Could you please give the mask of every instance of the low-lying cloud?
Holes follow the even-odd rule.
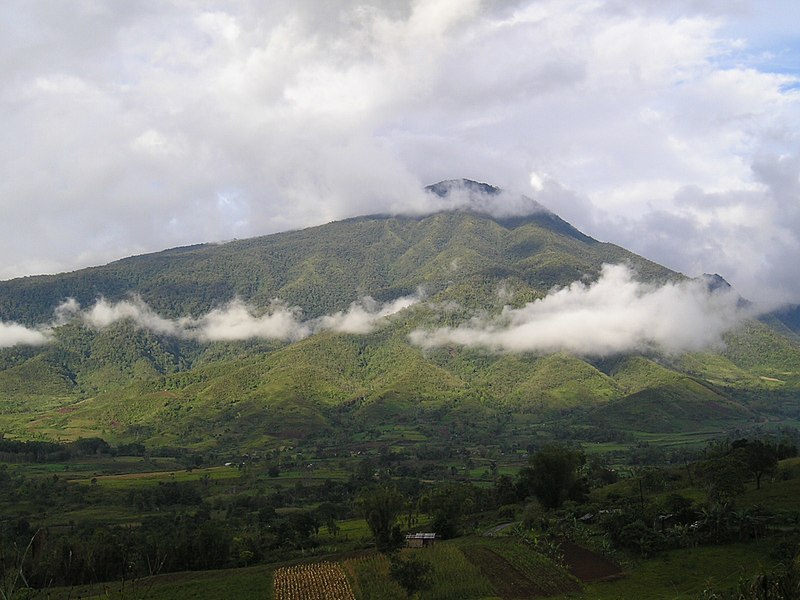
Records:
[[[175,321],[163,318],[156,313],[143,301],[138,296],[129,300],[112,303],[101,297],[90,309],[82,311],[79,304],[73,299],[68,300],[56,309],[58,320],[62,322],[72,319],[79,319],[87,325],[96,329],[104,329],[120,321],[130,319],[140,326],[160,334],[171,335],[177,335],[180,331],[180,321]]]
[[[658,286],[637,281],[634,272],[625,265],[604,265],[599,279],[591,284],[579,281],[517,309],[506,307],[499,316],[475,318],[457,327],[445,327],[431,331],[419,329],[410,334],[411,343],[426,348],[453,345],[484,348],[491,351],[547,353],[564,351],[583,356],[605,356],[629,352],[663,351],[672,354],[698,350],[721,345],[723,334],[749,315],[741,305],[739,296],[729,288],[710,291],[705,281],[693,280],[668,283]]]
[[[754,309],[744,306],[736,292],[723,286],[712,290],[704,280],[687,280],[656,285],[639,281],[632,269],[624,265],[604,265],[599,278],[593,282],[577,281],[521,308],[505,307],[499,315],[476,317],[462,325],[431,330],[417,329],[408,336],[413,344],[425,348],[453,345],[484,348],[490,351],[546,353],[564,351],[583,356],[607,356],[621,353],[658,351],[673,354],[721,346],[723,334],[754,313]],[[296,341],[324,331],[334,331],[353,334],[369,334],[388,317],[421,302],[422,292],[383,303],[367,296],[351,304],[346,310],[304,321],[301,310],[276,300],[265,310],[259,310],[238,299],[198,317],[163,318],[137,296],[114,303],[100,297],[91,308],[82,308],[73,298],[57,307],[53,323],[31,329],[13,322],[0,323],[0,347],[46,344],[53,339],[55,328],[71,321],[100,330],[125,320],[157,334],[205,342],[262,339]]]
[[[193,338],[203,342],[222,341],[236,341],[256,338],[295,341],[309,336],[313,331],[312,327],[301,321],[301,312],[299,308],[289,307],[279,302],[274,302],[267,312],[259,315],[253,308],[238,300],[234,300],[225,307],[213,310],[196,320],[184,319],[177,323],[179,337]]]
[[[197,318],[186,317],[175,319],[163,318],[138,296],[118,302],[112,302],[100,297],[91,308],[83,309],[75,299],[69,299],[56,308],[54,322],[35,328],[28,328],[13,322],[0,324],[0,348],[18,345],[43,345],[52,340],[55,328],[70,322],[79,322],[91,328],[101,330],[123,321],[133,322],[136,326],[158,334],[203,342],[226,341],[238,341],[250,339],[270,339],[286,341],[297,341],[319,332],[330,330],[343,333],[368,334],[378,327],[384,319],[419,302],[423,296],[419,293],[382,303],[367,295],[352,303],[347,310],[309,320],[302,320],[302,309],[275,300],[264,312],[236,299]]]
[[[51,339],[51,335],[48,329],[41,330],[37,329],[29,328],[14,322],[0,322],[0,348],[6,348],[21,345],[37,346],[47,344]]]
[[[366,334],[374,330],[379,321],[419,302],[421,298],[421,291],[415,295],[401,297],[395,300],[382,304],[367,295],[360,300],[351,304],[347,311],[338,312],[332,315],[324,316],[316,321],[317,327],[322,330],[329,329],[343,333],[360,334]]]
[[[441,211],[454,210],[463,210],[487,214],[497,218],[504,218],[525,216],[540,212],[550,212],[543,205],[529,197],[493,187],[489,185],[461,179],[444,181],[426,188],[426,194],[409,202],[404,206],[395,208],[396,214],[430,214]]]

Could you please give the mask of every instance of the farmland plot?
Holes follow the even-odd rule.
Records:
[[[494,590],[490,582],[464,555],[458,547],[443,543],[430,548],[401,550],[403,555],[416,557],[431,564],[430,587],[420,592],[418,597],[422,600],[457,600],[483,598],[493,596]],[[349,576],[357,600],[404,600],[408,597],[402,587],[391,578],[389,561],[385,555],[376,555],[347,560],[342,565]]]
[[[390,577],[389,562],[385,555],[379,554],[346,560],[341,564],[347,574],[357,600],[379,599],[384,600],[406,600],[407,595],[401,586]]]
[[[578,592],[581,588],[579,581],[564,569],[543,555],[527,547],[517,544],[503,544],[488,548],[503,559],[512,567],[521,573],[541,590],[541,595],[547,596],[569,592]]]
[[[432,587],[421,594],[422,600],[447,600],[456,598],[463,599],[482,598],[494,595],[495,592],[489,579],[484,576],[479,568],[472,564],[460,549],[452,545],[442,543],[430,548],[426,549],[419,554],[421,558],[430,562],[433,566],[432,581]]]
[[[328,562],[320,562],[318,563],[299,565],[277,569],[274,575],[274,600],[356,600],[352,590],[340,565]]]
[[[488,548],[481,546],[471,546],[463,549],[469,560],[479,567],[492,582],[496,593],[501,597],[507,600],[528,598],[547,595],[547,592],[534,582],[518,571],[500,556]]]

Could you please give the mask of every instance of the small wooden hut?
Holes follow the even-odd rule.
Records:
[[[420,548],[433,546],[438,536],[434,533],[424,533],[420,532],[418,533],[410,533],[405,536],[406,542],[406,547],[413,548]]]

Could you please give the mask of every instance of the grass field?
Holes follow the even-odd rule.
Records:
[[[634,598],[653,600],[696,600],[706,588],[723,589],[735,586],[741,577],[748,577],[762,567],[770,568],[774,565],[769,559],[770,541],[756,544],[738,544],[677,550],[668,552],[633,566],[624,577],[613,581],[588,584],[582,593],[553,597],[562,600],[623,600]]]
[[[756,490],[755,486],[751,484],[737,501],[743,505],[750,505],[757,504],[769,510],[782,511],[797,511],[800,504],[800,478],[794,478],[786,480],[767,481],[765,476],[760,490]]]
[[[637,431],[631,432],[635,439],[657,446],[669,448],[673,447],[698,446],[704,446],[709,440],[724,434],[726,430],[715,428],[701,429],[703,430],[660,433],[652,433]]]
[[[199,481],[206,475],[213,480],[227,480],[240,478],[241,474],[237,469],[229,467],[211,467],[189,471],[183,470],[155,471],[109,475],[100,475],[93,477],[70,478],[71,482],[84,485],[94,484],[115,489],[128,489],[172,481],[176,482]]]
[[[273,596],[272,584],[275,567],[267,565],[253,567],[200,572],[173,573],[126,583],[124,587],[120,583],[54,589],[49,591],[49,597],[53,600],[69,600],[77,598],[88,600],[140,598],[144,597],[150,600],[221,600],[235,598],[239,600],[271,600]]]

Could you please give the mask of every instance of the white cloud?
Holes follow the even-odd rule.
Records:
[[[382,304],[368,296],[351,304],[347,311],[335,313],[335,314],[321,317],[315,324],[316,329],[329,329],[340,332],[356,334],[367,334],[374,330],[380,321],[420,302],[421,292],[414,296],[407,296]]]
[[[7,345],[45,343],[51,339],[53,328],[75,320],[95,329],[104,329],[122,321],[131,321],[139,327],[164,335],[204,342],[245,340],[254,338],[283,340],[293,342],[323,331],[331,330],[344,333],[367,334],[378,327],[389,317],[418,303],[422,299],[421,292],[414,295],[401,297],[383,304],[367,296],[351,304],[347,310],[304,321],[300,307],[290,307],[275,299],[265,312],[236,299],[197,318],[168,319],[160,316],[139,297],[112,303],[104,298],[98,299],[92,307],[84,309],[73,299],[69,299],[56,308],[54,322],[35,331],[14,324],[0,324],[0,344],[6,339],[10,340]]]
[[[504,352],[529,352],[542,354],[565,351],[584,356],[606,356],[620,353],[656,351],[675,353],[699,350],[720,345],[723,333],[736,326],[748,313],[739,306],[739,297],[731,290],[709,291],[704,281],[692,280],[655,286],[637,281],[629,268],[623,265],[604,265],[599,279],[592,283],[577,282],[517,309],[506,307],[499,316],[477,318],[460,326],[441,328],[432,331],[416,330],[409,335],[412,343],[424,347],[460,345]]]
[[[800,298],[800,280],[797,276],[795,265],[800,253],[800,205],[796,200],[800,195],[800,156],[796,152],[782,155],[767,154],[756,157],[752,166],[753,184],[745,189],[727,189],[712,193],[697,186],[686,186],[663,194],[661,203],[653,203],[638,214],[611,217],[588,198],[555,183],[545,191],[544,203],[555,208],[570,221],[604,239],[612,239],[627,248],[672,268],[689,274],[720,273],[745,297],[759,302],[765,310],[787,302],[798,302]]]
[[[510,193],[504,190],[476,186],[475,182],[460,180],[448,180],[435,185],[426,196],[426,207],[415,210],[410,207],[406,208],[401,212],[422,212],[427,213],[445,210],[468,210],[491,215],[498,218],[516,217],[546,211],[543,206],[531,198],[523,195]]]
[[[34,329],[12,322],[4,322],[0,321],[0,348],[6,348],[21,345],[37,346],[47,344],[52,338],[51,331],[45,328],[41,329]]]
[[[258,316],[253,309],[240,301],[235,300],[223,308],[214,310],[196,320],[184,321],[180,323],[179,335],[205,341],[233,341],[257,338],[296,341],[311,334],[311,328],[300,321],[301,311],[275,302],[268,312]]]
[[[77,315],[89,326],[99,329],[104,329],[120,321],[129,319],[134,321],[140,326],[160,334],[173,335],[178,334],[179,326],[176,322],[161,317],[157,314],[139,298],[136,297],[132,300],[112,303],[103,298],[99,299],[91,308]],[[57,314],[65,312],[66,305],[62,304],[56,311]]]

